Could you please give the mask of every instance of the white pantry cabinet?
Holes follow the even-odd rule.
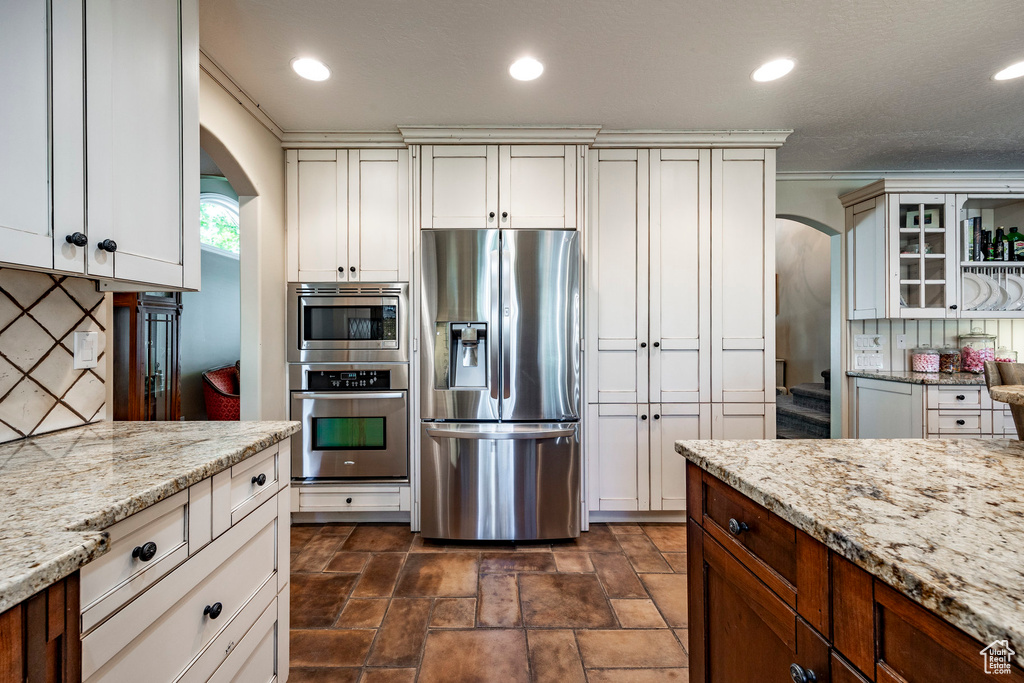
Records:
[[[573,229],[578,228],[579,165],[584,149],[576,145],[423,145],[421,149],[421,229],[494,228],[544,229],[560,228]]]
[[[0,115],[0,201],[0,231],[5,237],[4,263],[79,274],[108,283],[110,288],[196,289],[199,285],[198,176],[198,0],[89,0],[83,4],[62,0],[32,0],[12,5],[10,16],[5,12],[0,43],[5,64],[24,64],[24,68],[2,70],[0,88],[17,96],[5,97]]]
[[[409,151],[404,149],[332,149],[328,150],[303,149],[287,151],[288,229],[288,279],[294,282],[408,281],[410,268],[410,236],[411,232]]]

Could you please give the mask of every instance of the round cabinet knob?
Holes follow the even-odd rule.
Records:
[[[72,234],[65,237],[66,242],[78,247],[83,247],[87,245],[88,241],[87,236],[83,233],[79,232],[75,232]]]
[[[489,213],[489,217],[490,219],[494,219],[496,214],[493,211]]]
[[[648,417],[646,414],[642,414],[641,416],[641,420],[644,421],[646,421]]]
[[[502,212],[502,218],[503,220],[508,218],[508,212]]]
[[[345,268],[344,266],[340,266],[338,269],[339,273],[343,273],[345,272]]]
[[[654,420],[658,420],[660,419],[660,415],[658,414],[654,414],[653,417]]]
[[[955,304],[953,305],[951,305],[950,308],[951,310],[955,310],[959,307]]]
[[[733,518],[730,518],[728,522],[728,528],[730,532],[734,535],[738,535],[744,532],[749,530],[748,525]]]
[[[100,242],[96,245],[98,249],[112,253],[116,252],[117,248],[117,245],[115,241],[110,239],[107,239]]]
[[[957,400],[962,401],[966,399],[965,395],[961,394],[959,395],[957,395],[956,398]]]
[[[251,481],[258,486],[263,486],[266,482],[267,478],[264,473],[261,473],[257,476],[253,476]]]
[[[809,669],[805,669],[797,664],[793,663],[790,667],[790,673],[793,683],[815,683],[817,679],[813,671]]]
[[[654,342],[653,345],[655,348],[659,348],[660,346],[660,342]]]
[[[153,559],[157,552],[157,545],[152,541],[136,547],[132,550],[132,557],[138,559],[143,562],[147,562]]]
[[[353,500],[351,497],[346,498],[346,504],[351,504]]]
[[[222,612],[223,608],[222,603],[217,602],[212,605],[207,605],[204,610],[203,614],[210,617],[210,619],[215,619],[219,617]]]
[[[356,268],[355,266],[352,266],[349,268],[350,272],[355,273],[357,269]]]
[[[965,420],[961,419],[957,419],[959,420],[956,420],[956,424],[961,426],[965,425]]]
[[[647,347],[647,343],[645,342],[641,342],[640,344],[640,348],[645,348]]]

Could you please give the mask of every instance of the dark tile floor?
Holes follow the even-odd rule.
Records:
[[[304,525],[292,527],[291,638],[291,683],[460,683],[465,682],[658,683],[688,680],[685,526],[665,524],[595,524],[577,540],[550,544],[448,544],[426,541],[403,525]]]

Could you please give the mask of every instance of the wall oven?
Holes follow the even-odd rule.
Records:
[[[409,358],[407,325],[409,284],[405,283],[289,283],[288,288],[287,334],[288,338],[287,359],[289,363],[352,362],[407,362]]]
[[[407,440],[408,430],[408,366],[404,364],[362,363],[358,364],[305,364],[289,366],[289,382],[291,389],[291,419],[302,422],[301,438],[292,439],[292,473],[294,478],[306,480],[408,480]]]

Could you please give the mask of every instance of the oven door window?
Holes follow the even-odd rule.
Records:
[[[303,307],[303,342],[327,341],[397,341],[396,305],[380,305],[318,306],[308,305]]]
[[[387,446],[386,441],[386,417],[312,417],[312,451],[328,450],[340,451],[349,450],[385,450]]]

